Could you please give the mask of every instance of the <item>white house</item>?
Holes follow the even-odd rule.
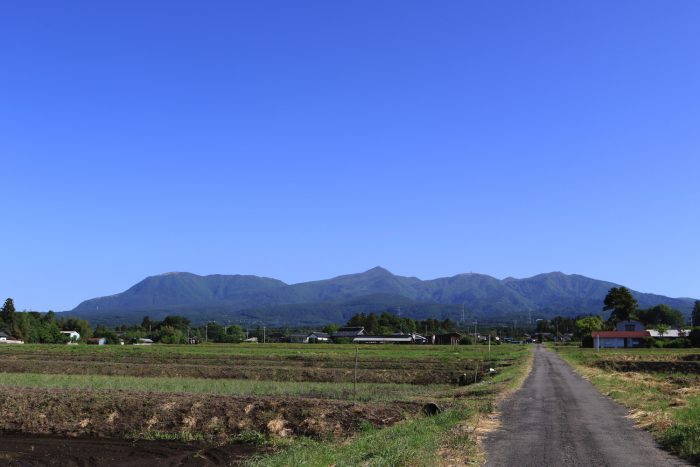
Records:
[[[24,344],[24,342],[9,335],[4,332],[0,331],[0,344]]]
[[[621,348],[640,347],[643,343],[644,339],[650,337],[649,332],[645,330],[644,325],[638,321],[622,321],[616,324],[615,331],[598,331],[592,333],[595,348]]]
[[[69,340],[74,342],[80,340],[80,334],[76,331],[60,331],[61,333],[69,338]]]

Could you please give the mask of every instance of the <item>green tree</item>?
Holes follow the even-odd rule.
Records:
[[[13,300],[12,298],[7,298],[0,312],[0,324],[4,324],[8,331],[12,332],[12,329],[15,325],[16,313]]]
[[[166,316],[163,321],[159,323],[158,327],[168,326],[179,330],[186,333],[191,324],[189,319],[181,316],[177,316],[173,315],[174,316]]]
[[[606,311],[612,311],[609,320],[613,322],[625,321],[635,318],[638,305],[637,301],[626,287],[622,286],[618,288],[616,287],[611,288],[605,298],[603,310]]]
[[[700,326],[695,326],[697,327],[692,328],[689,338],[692,346],[695,347],[700,347]]]
[[[245,337],[245,332],[240,326],[236,325],[231,325],[226,327],[225,332],[221,338],[221,342],[228,343],[238,343],[242,342]]]
[[[650,325],[665,324],[674,327],[682,327],[685,323],[685,318],[681,312],[673,309],[667,305],[663,304],[660,304],[646,310],[639,310],[637,313],[638,318],[646,325]]]
[[[368,335],[375,335],[379,333],[379,322],[378,318],[374,313],[370,313],[370,314],[367,318],[366,322],[365,329]]]
[[[654,326],[654,328],[659,334],[661,338],[663,336],[670,328],[670,326],[666,324],[661,323],[659,323]]]
[[[333,334],[339,330],[340,326],[336,324],[329,324],[322,328],[322,332],[328,333],[329,334]]]
[[[16,313],[13,319],[11,330],[12,334],[19,339],[23,340],[27,340],[30,334],[31,326],[29,317],[27,313],[24,312],[20,313]]]
[[[691,316],[692,326],[700,326],[700,300],[696,300],[692,312]]]
[[[187,340],[186,336],[181,330],[171,326],[160,326],[157,333],[157,338],[161,343],[170,344],[185,344]]]
[[[89,323],[85,320],[77,318],[67,318],[60,320],[59,325],[63,331],[77,331],[80,335],[81,340],[85,340],[92,337],[92,329]]]
[[[604,324],[601,318],[597,316],[590,316],[577,320],[575,325],[579,336],[584,336],[591,335],[592,332],[599,331],[603,329]]]
[[[115,331],[103,325],[97,325],[93,333],[95,337],[105,338],[107,340],[107,344],[119,344],[119,339]]]

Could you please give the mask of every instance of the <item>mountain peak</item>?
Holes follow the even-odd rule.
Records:
[[[393,275],[391,272],[384,268],[380,266],[376,266],[362,273],[364,275]]]

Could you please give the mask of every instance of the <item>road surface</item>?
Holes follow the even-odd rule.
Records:
[[[626,409],[599,393],[597,389],[573,371],[559,356],[540,345],[535,345],[535,357],[532,371],[521,388],[508,400],[499,405],[501,427],[487,435],[484,441],[487,458],[486,466],[681,466],[690,465],[658,448],[657,444],[649,434],[633,426],[633,422],[626,417]]]

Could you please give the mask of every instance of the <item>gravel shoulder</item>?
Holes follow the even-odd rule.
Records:
[[[485,436],[483,444],[487,454],[486,466],[626,466],[686,466],[685,462],[660,449],[651,435],[636,427],[628,417],[626,409],[604,396],[587,381],[577,374],[558,355],[536,344],[533,368],[522,388],[510,398],[499,405],[501,427]]]

